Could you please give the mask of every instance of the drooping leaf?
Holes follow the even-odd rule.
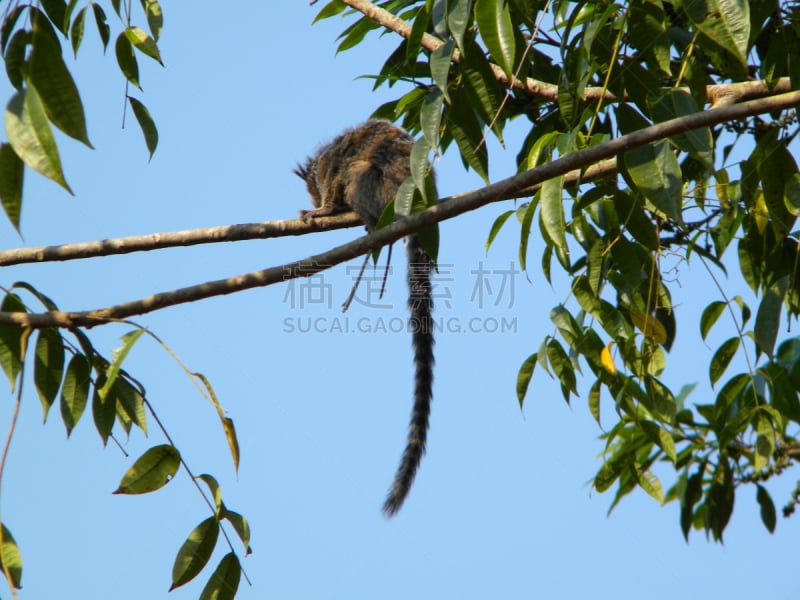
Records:
[[[769,532],[774,533],[776,522],[776,509],[771,497],[767,490],[761,485],[757,483],[757,491],[756,498],[760,508],[760,514],[762,521]]]
[[[9,529],[2,523],[2,546],[0,546],[0,565],[2,565],[2,572],[7,572],[11,580],[9,583],[14,589],[21,589],[22,563],[22,559],[20,551],[14,538]]]
[[[215,546],[219,533],[219,524],[216,517],[210,517],[198,525],[190,534],[178,552],[173,566],[171,591],[193,579],[202,570],[209,560]]]
[[[141,90],[141,86],[139,82],[139,72],[137,59],[134,53],[132,44],[128,38],[124,33],[120,33],[116,40],[115,49],[116,58],[121,71],[128,81]]]
[[[42,18],[37,16],[33,21],[32,51],[30,56],[28,72],[29,82],[37,91],[49,120],[66,134],[92,148],[88,135],[83,107],[78,90],[66,65],[61,58],[61,52],[57,40],[53,38],[48,28],[42,25]]]
[[[540,192],[541,198],[541,206],[540,217],[543,228],[551,242],[564,252],[568,252],[566,240],[566,227],[562,195],[564,177],[560,176],[543,181]]]
[[[513,75],[515,67],[516,44],[514,36],[514,27],[512,23],[507,3],[503,0],[476,0],[474,10],[475,20],[483,40],[492,57],[501,67],[510,80]]]
[[[788,275],[765,292],[757,311],[754,331],[756,344],[759,351],[772,358],[780,324],[780,318],[781,308],[788,284]]]
[[[497,217],[492,225],[489,235],[485,244],[485,248],[488,253],[492,243],[507,220],[511,216],[515,213],[512,209],[501,214]]]
[[[725,309],[726,305],[723,301],[714,301],[705,308],[701,316],[700,325],[701,338],[705,340],[710,330],[716,322]]]
[[[23,162],[41,174],[59,184],[71,194],[72,192],[64,177],[58,152],[42,101],[34,87],[30,86],[14,94],[6,107],[5,120],[5,127],[10,145]]]
[[[105,13],[101,6],[91,1],[91,3],[96,24],[103,46],[104,53],[107,48],[110,40],[110,30]]]
[[[245,547],[245,551],[248,555],[252,553],[252,550],[250,546],[250,536],[251,538],[249,523],[241,514],[229,510],[223,506],[223,510],[219,518],[227,520],[230,522]]]
[[[168,444],[151,447],[143,454],[125,474],[114,494],[140,494],[152,492],[166,485],[174,476],[180,465],[180,454],[176,448]]]
[[[77,54],[83,39],[87,11],[87,7],[83,7],[78,13],[73,21],[70,31],[70,38],[74,55],[77,59]]]
[[[536,365],[538,361],[538,354],[534,353],[525,360],[521,366],[518,373],[516,389],[518,401],[521,409]]]
[[[13,226],[19,233],[22,199],[22,192],[24,177],[23,163],[10,145],[2,143],[0,147],[0,202],[6,215]]]
[[[217,567],[201,593],[200,600],[233,600],[236,594],[240,582],[241,572],[241,566],[238,557],[232,552],[225,555]]]
[[[127,27],[124,32],[125,36],[134,47],[145,55],[155,60],[163,66],[163,62],[157,44],[154,39],[141,29],[137,27]]]
[[[90,363],[83,354],[75,354],[68,364],[61,392],[61,400],[60,404],[62,419],[69,436],[83,414],[88,398],[90,382]]]
[[[733,357],[739,349],[740,339],[737,335],[725,341],[717,350],[714,354],[709,365],[709,378],[713,386],[724,373]]]
[[[50,408],[58,394],[63,375],[65,358],[64,353],[64,342],[58,330],[54,328],[44,328],[39,331],[35,348],[34,371],[34,382],[43,410],[43,421],[46,421]]]
[[[141,3],[146,15],[150,31],[155,41],[159,40],[163,27],[163,16],[160,3],[156,0],[141,0]]]

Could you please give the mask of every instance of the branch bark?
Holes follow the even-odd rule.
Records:
[[[303,276],[309,276],[393,242],[422,228],[473,210],[493,202],[514,197],[522,190],[529,190],[550,178],[566,174],[614,157],[627,151],[670,136],[693,130],[772,111],[788,109],[800,105],[800,92],[792,92],[773,97],[754,100],[701,112],[664,122],[574,153],[483,188],[444,199],[437,205],[399,220],[385,228],[328,251],[297,261],[259,271],[161,293],[137,300],[95,310],[78,312],[55,312],[34,314],[20,313],[0,313],[0,324],[34,328],[51,327],[88,327],[119,320],[179,304],[267,285]]]

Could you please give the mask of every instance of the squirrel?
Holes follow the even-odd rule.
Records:
[[[369,232],[373,232],[385,207],[394,200],[399,186],[410,174],[410,154],[414,140],[405,130],[384,120],[371,120],[345,131],[293,170],[306,183],[314,209],[301,211],[300,216],[304,220],[350,211],[357,213]],[[432,394],[434,358],[433,339],[431,272],[435,265],[415,234],[411,234],[406,241],[408,264],[407,276],[409,289],[408,305],[410,314],[408,326],[412,333],[415,370],[414,400],[406,447],[383,508],[384,515],[391,517],[399,511],[408,494],[425,451]]]

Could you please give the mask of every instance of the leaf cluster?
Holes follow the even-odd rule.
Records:
[[[520,366],[517,396],[522,405],[537,367],[558,381],[566,402],[579,394],[579,375],[589,377],[588,409],[600,424],[602,397],[615,409],[616,421],[604,434],[604,461],[593,483],[600,492],[617,487],[612,507],[637,487],[660,502],[679,501],[681,530],[687,536],[692,526],[721,541],[733,509],[737,489],[753,484],[765,527],[774,530],[776,510],[764,483],[795,461],[800,414],[797,337],[779,342],[780,319],[795,320],[800,313],[800,251],[795,223],[800,211],[800,173],[790,147],[797,133],[796,114],[775,112],[718,127],[688,131],[618,155],[617,175],[594,186],[566,186],[562,176],[547,181],[527,200],[499,215],[490,231],[486,249],[509,223],[519,223],[519,265],[528,272],[528,245],[535,222],[545,247],[536,269],[552,284],[556,268],[569,280],[568,299],[550,312],[554,330]],[[378,5],[408,25],[405,31],[386,18],[380,23],[405,35],[374,78],[375,86],[405,84],[408,91],[377,109],[374,116],[398,120],[441,153],[454,143],[465,166],[489,182],[489,155],[484,136],[491,134],[503,145],[505,127],[514,119],[527,120],[527,134],[516,155],[520,172],[644,128],[701,111],[710,102],[736,102],[738,88],[754,78],[762,79],[767,96],[779,87],[799,88],[800,8],[795,3],[641,0],[619,3],[588,0],[535,3],[512,0],[392,0]],[[708,357],[709,384],[718,391],[712,401],[687,402],[697,382],[685,382],[675,391],[666,377],[669,353],[677,334],[681,311],[672,302],[670,268],[692,260],[704,263],[719,294],[704,311],[699,326],[702,339],[723,321],[731,332]],[[758,300],[755,315],[740,296],[728,296],[711,271],[725,272],[734,261]],[[358,18],[340,34],[339,52],[354,47],[380,24],[372,14]],[[318,19],[361,9],[358,2],[334,0],[321,9]],[[742,163],[727,165],[736,145],[754,148]],[[676,482],[665,491],[657,475],[671,470]],[[747,368],[731,376],[727,368],[743,362]]]
[[[79,9],[77,0],[45,0],[40,6],[16,1],[7,4],[0,26],[0,44],[8,80],[16,90],[7,103],[4,118],[7,142],[0,143],[0,201],[7,216],[15,227],[19,230],[25,165],[55,182],[72,194],[64,173],[52,126],[90,148],[86,116],[78,88],[64,59],[62,41],[68,42],[76,58],[83,41],[87,18],[93,19],[105,52],[111,38],[111,30],[106,13],[101,4],[91,1]],[[160,5],[156,0],[140,0],[150,33],[131,24],[130,2],[123,8],[118,0],[112,0],[112,8],[124,25],[115,42],[115,50],[118,66],[126,81],[141,90],[137,54],[148,57],[163,65],[157,42],[163,28],[163,18]],[[146,106],[126,93],[126,97],[141,128],[151,157],[157,145],[158,137],[156,126]]]

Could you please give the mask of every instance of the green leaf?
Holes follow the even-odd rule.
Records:
[[[57,40],[53,38],[49,30],[41,24],[42,18],[37,16],[33,22],[32,50],[29,62],[28,76],[29,82],[37,91],[50,121],[66,134],[92,148],[87,131],[83,107],[77,87],[61,57],[61,52]]]
[[[154,40],[158,40],[161,34],[163,27],[163,16],[161,6],[157,0],[141,0],[141,3],[146,15],[148,26],[153,36]]]
[[[773,534],[776,526],[776,511],[775,506],[768,491],[761,485],[757,483],[757,493],[756,498],[760,508],[760,514],[762,521],[769,532]]]
[[[110,30],[105,13],[101,6],[93,2],[91,2],[96,24],[103,46],[104,53],[107,48],[110,40]]]
[[[41,0],[41,4],[47,15],[55,26],[65,35],[67,34],[68,22],[66,18],[66,12],[67,6],[64,0]]]
[[[74,55],[77,59],[77,53],[82,42],[85,26],[85,22],[87,11],[87,7],[83,7],[76,16],[72,24],[70,31],[70,38]]]
[[[228,510],[223,504],[223,509],[220,517],[229,521],[244,545],[246,554],[251,554],[252,550],[250,546],[250,528],[246,519],[241,514]]]
[[[141,29],[137,27],[127,27],[124,32],[125,36],[135,48],[147,56],[155,60],[163,66],[163,64],[157,44],[154,39]]]
[[[2,523],[2,545],[0,548],[0,564],[3,568],[3,572],[7,571],[10,576],[11,581],[8,583],[16,589],[21,589],[22,563],[22,557],[16,542],[9,529]]]
[[[470,14],[471,0],[449,0],[447,4],[447,25],[449,29],[460,50],[464,51],[464,35],[471,23]]]
[[[700,323],[700,330],[702,339],[705,340],[710,330],[716,322],[725,309],[726,305],[723,301],[714,301],[705,308],[701,316]]]
[[[772,458],[775,448],[775,432],[770,418],[766,414],[761,414],[757,417],[756,424],[756,430],[757,436],[755,446],[755,451],[753,467],[756,472],[761,472],[769,463]]]
[[[120,33],[116,41],[115,50],[117,61],[121,71],[128,81],[141,90],[141,86],[139,82],[139,75],[138,64],[130,40],[126,37],[124,33]]]
[[[98,393],[103,399],[107,394],[116,381],[120,371],[122,364],[127,357],[131,349],[144,333],[144,329],[136,329],[122,336],[123,345],[113,351],[113,360],[105,371],[106,380]]]
[[[714,354],[709,365],[709,377],[712,387],[724,373],[733,357],[739,349],[740,341],[740,337],[732,337],[725,341],[717,350]]]
[[[186,583],[195,577],[206,565],[214,549],[219,533],[219,524],[216,517],[210,517],[198,525],[189,535],[177,554],[172,571],[172,583],[170,591]]]
[[[758,351],[763,352],[772,358],[780,324],[781,307],[786,293],[789,276],[786,276],[765,293],[758,308],[754,329],[754,333]]]
[[[749,5],[747,0],[692,0],[682,4],[693,24],[711,40],[736,58],[743,67],[747,67],[747,52],[750,29]]]
[[[29,5],[19,4],[9,11],[7,11],[0,27],[0,51],[5,54],[12,32],[15,32],[15,27],[19,18],[25,10],[29,9]],[[16,30],[17,33],[23,30]],[[6,55],[6,60],[9,60]]]
[[[642,420],[640,425],[647,436],[661,448],[674,464],[677,460],[677,456],[676,449],[673,437],[669,432],[652,421]]]
[[[681,499],[681,513],[680,518],[681,528],[685,539],[688,541],[688,535],[693,519],[693,506],[699,501],[702,496],[702,479],[704,467],[701,463],[700,470],[688,478],[686,486]]]
[[[458,146],[462,158],[488,185],[489,181],[488,168],[488,153],[485,143],[482,143],[484,137],[479,121],[462,90],[453,90],[452,97],[452,103],[448,107],[448,113],[445,117],[446,126]]]
[[[514,76],[516,50],[514,33],[515,29],[512,23],[508,6],[504,0],[476,0],[474,9],[475,19],[481,37],[494,60],[499,64],[510,80]]]
[[[641,398],[646,407],[653,415],[657,419],[667,423],[671,423],[675,416],[677,409],[677,404],[673,395],[669,388],[667,387],[656,378],[648,375],[645,380],[647,394]]]
[[[22,342],[23,328],[12,325],[0,325],[0,365],[8,378],[10,383],[11,390],[15,390],[16,380],[23,360],[22,351]],[[7,293],[0,308],[4,312],[26,312],[24,305],[18,296],[13,293]]]
[[[144,136],[147,148],[152,158],[158,144],[158,132],[154,121],[144,104],[132,97],[128,96],[128,99]]]
[[[520,367],[517,378],[516,391],[520,407],[521,409],[538,359],[538,353],[534,353],[527,358]]]
[[[116,396],[104,390],[106,381],[106,374],[101,372],[97,377],[92,398],[92,413],[94,422],[97,430],[105,446],[113,428],[117,415]],[[97,388],[102,385],[101,389]]]
[[[454,48],[454,40],[450,40],[432,52],[429,59],[431,73],[431,77],[439,90],[443,93],[445,99],[451,103],[448,87],[452,53]]]
[[[233,600],[237,592],[240,581],[241,573],[241,566],[238,558],[235,553],[231,552],[224,556],[201,593],[200,600]]]
[[[213,476],[206,474],[202,474],[195,477],[195,479],[198,479],[206,483],[212,495],[217,513],[218,515],[222,506],[221,490],[217,481]]]
[[[504,92],[480,46],[473,40],[468,40],[466,49],[459,62],[465,92],[471,99],[471,103],[485,124],[490,125],[498,140],[503,142],[502,131],[504,119],[503,114]]]
[[[152,492],[166,485],[174,476],[180,466],[180,453],[176,448],[168,444],[151,447],[143,454],[125,474],[114,494],[140,494]]]
[[[41,100],[35,88],[31,86],[14,94],[6,107],[5,120],[5,128],[8,139],[16,154],[31,168],[62,186],[72,195],[72,192],[64,177],[56,144]]]
[[[430,90],[425,96],[420,113],[420,122],[425,140],[427,141],[430,148],[436,149],[439,142],[439,137],[441,125],[442,109],[444,97],[440,89],[436,88]]]
[[[19,30],[14,33],[9,42],[4,56],[5,62],[5,68],[9,82],[18,90],[22,89],[23,81],[23,71],[26,61],[26,53],[28,45],[31,43],[31,33],[26,30]]]
[[[542,184],[540,192],[541,198],[541,206],[540,217],[544,231],[552,244],[558,247],[562,251],[568,254],[565,232],[566,228],[562,196],[564,176],[559,176],[547,180]]]
[[[706,526],[712,533],[715,540],[722,541],[723,532],[728,523],[733,510],[734,502],[734,495],[733,474],[728,461],[724,460],[717,468],[711,485],[707,495],[706,506]]]
[[[588,396],[589,408],[591,414],[600,427],[601,426],[600,417],[600,407],[601,389],[602,381],[599,379],[593,383]]]
[[[39,331],[35,348],[34,369],[34,382],[43,410],[43,422],[47,419],[48,413],[58,393],[61,383],[64,370],[64,342],[57,328],[44,328]]]
[[[491,228],[489,235],[485,244],[485,247],[487,254],[491,246],[491,245],[501,229],[510,216],[514,215],[516,211],[510,210],[499,215],[495,220]]]
[[[312,23],[337,15],[344,11],[348,7],[340,0],[333,0],[323,7],[313,20]]]
[[[147,428],[146,415],[142,393],[136,389],[124,378],[118,378],[109,393],[116,398],[117,407],[122,410],[129,420],[139,427],[145,433],[147,433]]]
[[[679,223],[683,223],[681,210],[682,204],[682,184],[680,167],[675,156],[667,142],[663,141],[647,145],[624,153],[622,158],[624,166],[631,179],[630,183],[658,210]]]
[[[2,143],[0,147],[0,202],[6,215],[13,226],[19,232],[24,174],[23,163],[10,145]]]
[[[637,482],[642,489],[649,495],[659,502],[663,504],[664,500],[662,487],[659,480],[650,470],[643,470],[636,468]]]
[[[698,112],[698,108],[691,95],[681,90],[672,89],[659,92],[656,96],[650,94],[647,99],[647,103],[655,122],[662,122],[692,114]],[[707,127],[693,130],[669,137],[678,148],[689,153],[705,166],[709,171],[713,169],[713,144],[711,130]]]
[[[83,354],[75,354],[68,364],[61,392],[61,400],[60,405],[62,417],[68,437],[82,416],[88,399],[90,380],[90,365],[88,360]]]
[[[536,201],[532,201],[524,207],[525,209],[520,231],[520,237],[519,258],[520,266],[523,272],[527,272],[527,252],[533,217],[536,209],[537,203]]]

